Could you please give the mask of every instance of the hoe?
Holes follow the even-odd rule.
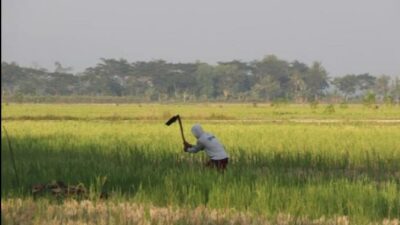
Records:
[[[184,143],[186,142],[183,131],[183,128],[180,116],[178,115],[180,114],[176,115],[170,118],[165,124],[168,126],[169,126],[174,123],[178,120],[180,126],[181,136]]]

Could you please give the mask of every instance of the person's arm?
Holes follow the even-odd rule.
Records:
[[[204,145],[200,142],[198,140],[196,145],[194,145],[194,146],[188,143],[185,144],[185,152],[194,153],[196,153],[204,149]]]

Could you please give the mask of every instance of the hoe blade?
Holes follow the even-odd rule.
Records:
[[[165,124],[168,126],[169,126],[173,123],[176,122],[176,121],[179,117],[179,115],[176,115],[174,116],[168,120]]]

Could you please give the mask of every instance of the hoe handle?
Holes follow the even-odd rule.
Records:
[[[186,141],[184,135],[182,123],[180,117],[178,117],[178,120],[180,128],[182,139],[185,144]]]

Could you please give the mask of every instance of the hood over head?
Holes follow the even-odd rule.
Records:
[[[193,135],[197,138],[199,138],[204,132],[200,124],[195,124],[192,128],[191,130]]]

